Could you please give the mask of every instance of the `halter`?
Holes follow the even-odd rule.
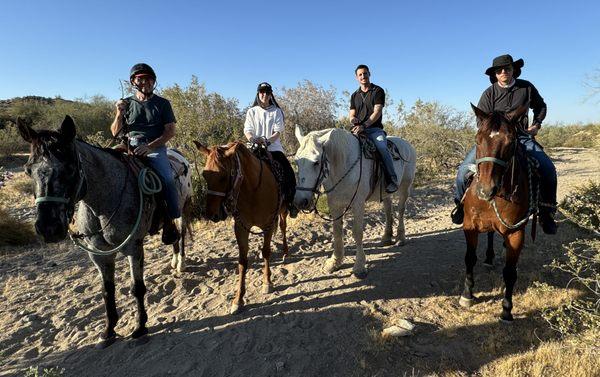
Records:
[[[238,154],[236,151],[235,155],[236,159],[235,160],[236,164],[235,168],[230,171],[231,184],[231,188],[227,192],[223,192],[214,190],[207,190],[207,195],[211,195],[225,198],[225,210],[228,215],[233,212],[233,210],[236,206],[240,188],[243,179],[243,175],[241,167],[241,162]]]
[[[35,198],[35,203],[36,205],[40,203],[49,202],[59,203],[69,205],[67,209],[67,213],[69,218],[69,222],[71,221],[73,216],[75,203],[81,200],[86,194],[85,185],[86,184],[85,175],[83,171],[81,162],[80,155],[76,152],[77,159],[78,181],[76,190],[73,198],[69,197],[48,196],[41,196]]]

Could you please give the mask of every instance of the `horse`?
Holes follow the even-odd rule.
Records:
[[[313,131],[304,136],[299,127],[295,127],[295,134],[300,146],[295,156],[298,169],[298,183],[294,203],[299,209],[308,210],[316,207],[315,193],[320,194],[319,187],[324,186],[330,213],[333,219],[334,252],[326,262],[324,268],[326,272],[332,273],[341,267],[344,256],[342,225],[342,218],[350,209],[354,217],[352,231],[356,246],[356,259],[353,268],[354,276],[365,279],[367,272],[365,264],[366,258],[363,248],[364,209],[366,200],[382,200],[384,205],[386,224],[382,240],[382,245],[391,245],[397,243],[404,245],[406,240],[404,222],[405,205],[410,193],[416,170],[416,151],[407,141],[397,137],[388,137],[396,146],[404,159],[394,161],[394,166],[399,182],[399,187],[396,193],[388,194],[377,188],[384,183],[379,177],[373,191],[371,185],[371,177],[374,171],[374,164],[363,164],[361,145],[357,137],[345,130],[337,128]],[[396,241],[392,241],[393,234],[392,194],[398,198],[397,216],[398,221]]]
[[[132,282],[130,293],[135,297],[137,305],[137,325],[130,338],[137,339],[147,334],[147,315],[144,303],[146,288],[143,277],[144,252],[143,241],[151,225],[153,215],[157,206],[153,195],[144,195],[138,178],[124,161],[124,154],[112,149],[96,147],[76,138],[76,127],[71,117],[67,115],[58,130],[44,130],[36,131],[19,119],[17,123],[21,137],[30,144],[30,155],[25,167],[26,174],[32,178],[37,209],[35,227],[37,233],[48,243],[63,241],[69,232],[69,224],[73,219],[76,203],[78,207],[76,219],[78,233],[70,235],[87,253],[102,277],[102,294],[105,306],[105,325],[96,348],[104,348],[112,344],[116,339],[115,327],[119,318],[116,307],[114,278],[116,252],[128,257]],[[183,215],[176,223],[181,232],[181,239],[173,245],[172,267],[183,266],[186,232],[188,228],[191,184],[190,168],[180,181],[180,203]]]
[[[517,139],[518,120],[528,109],[524,105],[506,115],[496,112],[488,114],[471,104],[473,110],[481,125],[476,136],[477,173],[464,196],[464,215],[463,227],[467,248],[465,257],[466,273],[464,288],[458,303],[463,307],[471,307],[474,302],[473,290],[474,284],[473,268],[477,260],[476,251],[479,233],[488,233],[488,248],[486,252],[486,265],[492,265],[494,256],[490,241],[494,231],[503,236],[506,255],[503,277],[505,284],[505,290],[500,319],[505,322],[512,322],[512,295],[517,276],[516,266],[524,243],[525,229],[529,216],[535,213],[537,197],[532,186],[532,168]]]
[[[241,142],[233,142],[223,146],[206,147],[198,141],[194,141],[199,151],[208,157],[202,174],[207,184],[206,218],[214,222],[225,220],[229,214],[234,217],[234,231],[239,250],[238,265],[238,279],[237,290],[230,309],[230,314],[239,313],[244,307],[245,278],[248,265],[249,233],[263,235],[262,257],[264,262],[262,293],[267,294],[273,291],[270,268],[271,240],[276,231],[278,218],[283,238],[284,259],[288,252],[286,233],[287,206],[283,205],[283,195],[271,167],[265,167],[265,162],[259,159]],[[263,231],[257,234],[250,230],[255,225]]]

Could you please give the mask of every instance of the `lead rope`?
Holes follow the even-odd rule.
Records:
[[[144,195],[152,195],[161,191],[162,185],[158,175],[153,171],[147,168],[143,168],[138,175],[139,208],[135,224],[130,232],[123,242],[115,248],[108,250],[101,250],[92,245],[84,243],[81,239],[76,237],[70,231],[69,233],[70,237],[74,244],[83,250],[95,255],[102,256],[109,256],[115,254],[126,246],[137,232],[142,217],[144,201]]]

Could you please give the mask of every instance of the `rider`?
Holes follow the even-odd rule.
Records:
[[[360,64],[355,70],[356,79],[361,86],[351,95],[349,116],[352,124],[353,124],[352,133],[357,134],[362,133],[368,137],[374,144],[378,151],[382,159],[384,169],[386,185],[385,192],[392,193],[398,190],[398,183],[393,164],[393,160],[387,148],[387,143],[386,134],[383,130],[382,119],[382,112],[385,102],[385,93],[382,88],[370,82],[370,73],[369,69],[366,65]]]
[[[134,95],[116,102],[117,113],[111,127],[112,135],[116,136],[123,132],[129,139],[129,144],[133,149],[133,153],[137,156],[144,157],[147,164],[155,170],[161,180],[167,208],[167,216],[165,216],[162,237],[163,244],[173,244],[181,237],[173,221],[182,215],[179,207],[177,190],[175,186],[174,175],[169,162],[166,151],[166,143],[174,137],[176,120],[170,102],[166,99],[154,94],[156,75],[153,69],[145,63],[137,63],[130,69],[130,82],[135,91]]]
[[[273,159],[279,163],[283,171],[283,188],[284,200],[287,204],[290,216],[294,218],[298,215],[298,210],[293,203],[295,192],[296,183],[295,174],[284,152],[280,139],[281,134],[284,130],[284,114],[274,97],[271,85],[267,82],[263,82],[258,85],[257,92],[253,105],[247,112],[244,127],[244,133],[247,139],[251,142],[267,146],[267,150],[271,153]]]
[[[523,105],[533,109],[533,120],[530,127],[527,112],[519,121],[517,139],[528,155],[536,159],[539,164],[540,184],[540,200],[539,207],[540,221],[543,231],[548,234],[556,234],[557,228],[555,221],[557,180],[556,171],[551,159],[545,154],[542,147],[534,138],[538,132],[546,115],[547,107],[536,88],[529,82],[518,78],[524,65],[523,58],[513,62],[512,56],[507,54],[499,56],[493,59],[492,66],[484,72],[493,84],[484,91],[479,102],[478,107],[486,113],[496,112],[508,113]],[[459,166],[456,181],[455,199],[456,207],[452,212],[452,221],[456,224],[463,223],[464,211],[462,201],[466,188],[466,178],[471,166],[475,165],[476,153],[475,146],[467,155],[463,163]]]

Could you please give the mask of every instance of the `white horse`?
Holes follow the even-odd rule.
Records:
[[[377,182],[374,190],[371,189],[371,177],[373,173],[373,162],[363,158],[358,139],[348,131],[336,128],[314,131],[304,136],[296,126],[295,133],[300,145],[295,157],[298,168],[298,185],[294,202],[298,208],[307,210],[314,207],[314,194],[318,192],[322,184],[327,197],[330,214],[333,219],[334,252],[325,265],[325,270],[329,273],[336,271],[343,264],[344,252],[342,222],[344,213],[351,210],[354,217],[352,231],[356,246],[356,258],[353,270],[354,275],[360,278],[366,277],[366,258],[363,248],[363,226],[365,201],[370,200],[383,200],[387,225],[382,240],[382,245],[392,245],[393,234],[392,195],[398,196],[398,222],[396,242],[403,246],[406,239],[405,235],[404,218],[405,205],[414,179],[416,167],[416,151],[408,142],[397,137],[388,137],[398,148],[403,159],[394,161],[394,166],[399,182],[399,190],[393,194],[387,194],[380,188],[381,182]]]

